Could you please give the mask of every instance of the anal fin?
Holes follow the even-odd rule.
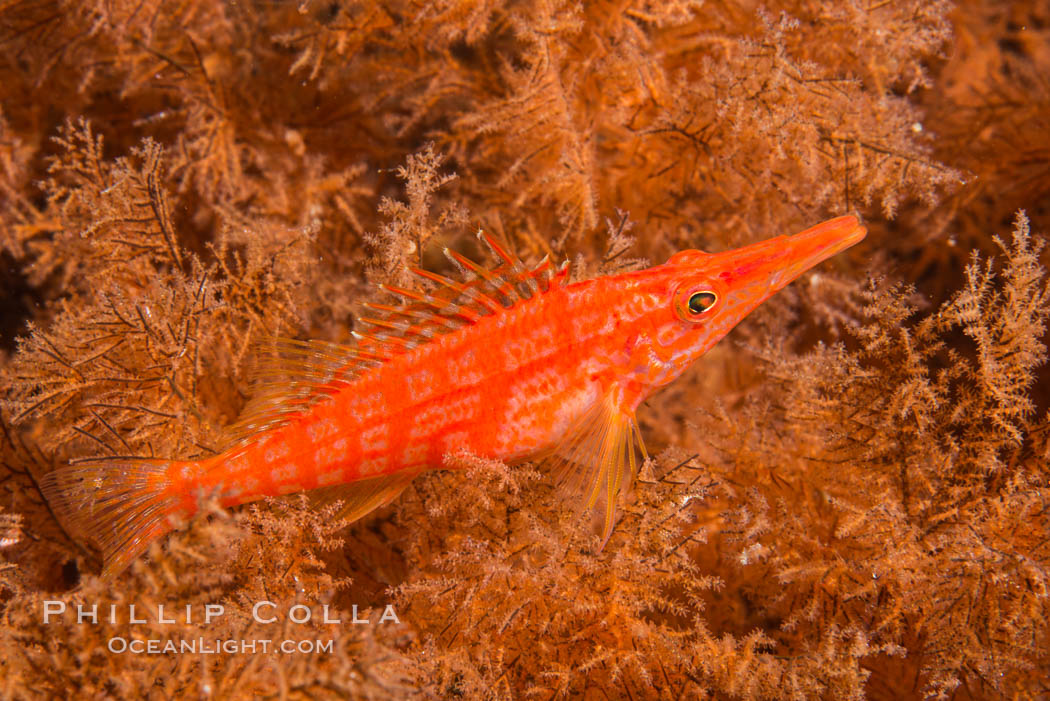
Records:
[[[567,499],[579,499],[583,511],[597,510],[603,515],[602,548],[608,540],[615,524],[617,503],[628,491],[638,474],[638,464],[635,452],[635,443],[646,458],[645,448],[632,411],[621,408],[616,401],[614,392],[610,392],[584,413],[569,430],[558,445],[543,459],[542,464],[550,473],[557,488]]]
[[[331,517],[336,521],[344,520],[348,523],[358,520],[373,511],[392,502],[407,488],[419,472],[409,471],[374,477],[353,482],[315,489],[308,493],[314,507],[322,507],[338,502],[342,503],[341,508]]]

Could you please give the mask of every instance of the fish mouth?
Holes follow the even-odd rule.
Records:
[[[866,236],[867,230],[857,215],[848,215],[829,220],[796,234],[780,236],[737,249],[713,255],[714,268],[723,270],[720,277],[728,284],[734,287],[766,286],[766,296],[781,289],[812,267],[856,244]]]

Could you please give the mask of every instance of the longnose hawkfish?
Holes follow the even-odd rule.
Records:
[[[500,263],[490,269],[446,249],[459,272],[456,280],[417,268],[412,271],[430,282],[426,289],[384,288],[401,300],[397,305],[367,304],[376,317],[362,320],[372,332],[356,334],[353,346],[314,341],[278,340],[263,365],[258,396],[245,409],[229,448],[214,456],[195,461],[122,458],[103,463],[69,465],[47,475],[41,488],[61,520],[98,542],[105,559],[102,577],[113,578],[155,541],[201,508],[202,495],[215,495],[224,507],[311,489],[323,500],[342,502],[341,517],[351,521],[393,500],[423,470],[443,468],[446,454],[463,452],[512,464],[533,460],[545,461],[555,481],[580,495],[579,503],[604,515],[604,538],[613,529],[617,500],[633,482],[638,469],[636,450],[643,450],[635,410],[655,390],[676,378],[757,306],[812,266],[860,241],[867,231],[855,216],[843,216],[798,233],[715,254],[688,249],[674,254],[664,265],[568,284],[568,266],[553,267],[547,259],[530,268],[489,235],[480,234]]]

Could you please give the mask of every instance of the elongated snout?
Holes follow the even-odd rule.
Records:
[[[747,290],[763,299],[784,287],[808,269],[857,243],[865,237],[867,230],[856,216],[848,215],[829,220],[796,234],[776,237],[737,249],[711,255],[705,263],[712,270],[719,270],[718,277],[733,290]]]

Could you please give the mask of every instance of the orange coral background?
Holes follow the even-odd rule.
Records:
[[[28,0],[0,6],[0,695],[8,699],[66,695],[147,697],[596,698],[1035,698],[1049,695],[1048,378],[1043,338],[1049,303],[1040,242],[1050,222],[1050,7],[1044,2],[748,2],[654,1],[212,2],[205,0]],[[471,233],[481,225],[531,260],[572,258],[580,276],[662,261],[681,247],[720,249],[795,230],[854,209],[866,216],[870,238],[771,300],[679,381],[641,407],[643,433],[654,455],[608,547],[596,555],[540,474],[467,459],[419,480],[392,506],[342,532],[297,499],[199,518],[133,566],[116,587],[99,582],[97,552],[56,523],[35,487],[41,475],[75,457],[112,454],[201,455],[213,450],[250,395],[250,343],[270,333],[345,340],[356,301],[376,298],[373,283],[402,279],[405,262],[440,267],[445,244],[477,256]],[[136,655],[107,652],[112,637],[331,639],[333,652],[317,655],[204,654]],[[224,603],[228,614],[218,623],[79,624],[69,618],[42,623],[43,600],[156,607]],[[256,601],[378,611],[395,606],[400,625],[255,623],[251,608]]]

